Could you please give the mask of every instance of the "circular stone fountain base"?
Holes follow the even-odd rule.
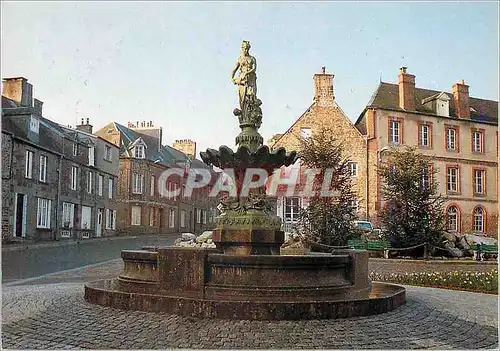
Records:
[[[118,280],[102,280],[85,284],[85,299],[89,302],[105,306],[126,310],[137,310],[157,313],[161,312],[200,318],[238,319],[245,320],[290,320],[346,318],[371,315],[389,312],[405,303],[405,289],[397,285],[373,282],[372,290],[367,299],[362,299],[323,301],[319,300],[307,301],[256,301],[250,300],[236,301],[208,300],[193,298],[140,293],[131,293],[120,291]]]
[[[238,256],[222,254],[215,249],[198,249],[166,247],[152,250],[122,251],[125,271],[116,279],[91,282],[85,285],[85,299],[92,303],[125,310],[137,310],[151,312],[161,312],[203,318],[262,320],[285,320],[342,318],[371,315],[387,312],[405,304],[405,289],[397,285],[371,282],[368,277],[368,252],[361,250],[340,250],[330,255],[315,255],[293,256],[265,255]]]

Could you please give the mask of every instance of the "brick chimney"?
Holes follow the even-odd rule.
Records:
[[[89,122],[89,118],[81,118],[81,124],[76,126],[76,129],[79,131],[85,132],[91,134],[92,134],[92,131],[93,127]]]
[[[452,89],[453,93],[453,97],[455,109],[455,113],[457,118],[470,119],[469,94],[469,86],[464,83],[466,82],[462,79],[461,81],[453,85]]]
[[[189,139],[185,139],[183,140],[176,140],[173,144],[173,148],[174,148],[184,153],[189,156],[190,159],[192,160],[196,158],[196,142],[193,141]]]
[[[2,79],[2,84],[3,86],[2,91],[2,95],[14,101],[22,107],[33,107],[33,86],[29,83],[27,79],[22,77],[17,77],[13,78],[6,78]]]
[[[314,98],[314,102],[319,106],[331,106],[333,103],[335,98],[333,88],[333,80],[334,74],[326,74],[326,68],[322,66],[321,73],[314,74],[314,85],[315,89]]]
[[[401,67],[400,72],[398,77],[399,91],[399,107],[405,110],[411,111],[415,110],[415,76],[407,73],[407,67]]]

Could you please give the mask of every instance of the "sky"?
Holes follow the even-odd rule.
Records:
[[[258,97],[262,100],[263,122],[260,132],[266,141],[277,133],[284,133],[311,104],[313,96],[313,76],[325,65],[327,73],[334,74],[334,89],[336,101],[354,123],[381,81],[396,83],[399,68],[404,65],[416,78],[416,87],[450,92],[452,85],[462,79],[470,86],[470,96],[498,101],[499,85],[499,6],[497,2],[196,2],[16,2],[2,1],[1,73],[3,78],[23,76],[34,86],[34,97],[44,101],[44,116],[66,125],[75,125],[80,118],[88,118],[96,130],[113,121],[126,125],[128,121],[152,121],[163,128],[164,144],[171,144],[177,139],[191,139],[197,142],[198,152],[223,145],[234,147],[234,138],[239,132],[238,122],[232,111],[238,104],[238,94],[229,77],[239,55],[241,40],[249,40],[252,46],[250,52],[257,60]]]

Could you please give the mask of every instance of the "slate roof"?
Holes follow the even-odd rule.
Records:
[[[405,111],[399,107],[399,88],[398,84],[380,82],[378,86],[366,108],[384,108],[394,110]],[[469,105],[471,109],[470,116],[470,120],[498,124],[498,102],[471,97],[469,99]],[[415,88],[415,108],[417,112],[432,114],[436,115],[436,112],[423,105],[422,101],[430,97],[439,95],[441,91],[432,90],[420,88]],[[450,99],[449,103],[450,109],[450,117],[457,117],[452,93],[445,92]],[[356,124],[361,120],[363,113],[362,113]]]

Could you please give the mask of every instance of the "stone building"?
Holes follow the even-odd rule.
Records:
[[[200,232],[213,228],[216,202],[207,196],[208,187],[193,192],[191,197],[167,195],[164,191],[184,191],[188,167],[209,169],[205,164],[172,147],[162,144],[162,129],[154,126],[153,122],[129,122],[127,127],[113,121],[96,132],[97,135],[120,147],[119,156],[119,179],[117,187],[117,195],[118,207],[116,227],[119,232],[129,234],[156,233]],[[165,172],[173,169],[180,170],[182,175],[173,175],[164,181],[162,176]],[[193,157],[197,151],[193,150]]]
[[[2,132],[3,162],[7,161],[9,171],[3,174],[2,188],[3,196],[2,211],[7,214],[9,220],[4,219],[3,224],[7,231],[2,234],[4,241],[10,241],[16,238],[22,238],[38,240],[58,240],[65,237],[82,238],[99,236],[104,233],[96,231],[99,210],[96,204],[100,203],[101,208],[113,211],[114,207],[109,200],[96,202],[97,194],[89,192],[95,183],[88,183],[90,173],[100,170],[89,163],[89,149],[88,138],[43,117],[42,110],[43,102],[32,98],[33,86],[24,78],[8,78],[3,80],[2,103]],[[112,235],[112,228],[103,234]],[[117,167],[112,172],[116,176]],[[12,209],[5,209],[6,205]]]
[[[319,125],[327,125],[334,129],[335,136],[342,144],[346,153],[353,161],[351,170],[358,198],[358,218],[369,220],[378,225],[378,214],[382,210],[381,181],[376,170],[380,164],[387,161],[387,150],[408,145],[417,147],[424,154],[430,157],[436,170],[440,193],[447,199],[445,210],[449,229],[458,232],[497,235],[498,229],[498,102],[470,97],[469,88],[464,81],[454,84],[451,92],[437,91],[415,87],[415,78],[402,67],[396,84],[381,82],[354,125],[336,103],[332,83],[333,75],[323,73],[314,75],[315,94],[313,103],[299,119],[282,135],[278,134],[269,142],[272,148],[283,146],[290,150],[298,148],[298,135],[309,136]],[[299,207],[306,205],[306,201],[297,197],[284,197],[278,200],[278,213],[286,223],[296,221]]]
[[[376,169],[379,163],[387,160],[386,150],[393,148],[400,148],[406,145],[415,146],[432,160],[432,167],[437,170],[437,180],[440,192],[447,200],[445,209],[449,229],[461,233],[476,233],[496,236],[498,228],[498,102],[476,98],[469,96],[469,88],[463,80],[453,85],[450,92],[416,88],[414,75],[408,73],[406,67],[401,67],[397,84],[381,82],[356,122],[356,127],[368,138],[368,147],[371,166]],[[383,208],[380,183],[377,179],[377,186],[372,189],[373,195],[372,202],[375,214]]]
[[[300,145],[299,138],[309,136],[322,127],[327,127],[333,132],[335,137],[343,148],[344,156],[350,158],[350,167],[354,188],[357,195],[356,207],[359,218],[369,217],[369,208],[370,194],[366,186],[368,176],[366,138],[353,124],[341,108],[335,99],[333,84],[334,75],[326,73],[325,67],[322,72],[314,75],[314,97],[312,105],[297,119],[285,133],[276,135],[268,142],[273,149],[284,147],[289,151],[298,150]],[[287,223],[295,223],[298,219],[299,209],[307,204],[307,199],[296,196],[290,197],[282,196],[277,199],[277,214]],[[291,167],[300,167],[300,159],[297,164]]]

